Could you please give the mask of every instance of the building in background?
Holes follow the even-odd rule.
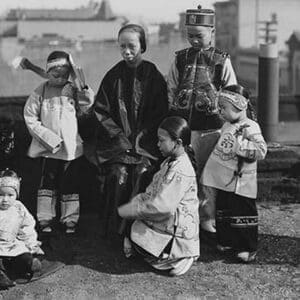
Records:
[[[240,82],[248,86],[254,91],[256,91],[258,72],[258,54],[259,44],[267,42],[277,42],[280,58],[280,88],[282,93],[287,93],[292,92],[291,81],[291,76],[290,53],[287,42],[295,30],[300,29],[300,20],[299,16],[300,8],[300,0],[231,0],[224,2],[215,2],[216,20],[216,46],[229,52],[238,75]]]
[[[108,41],[115,40],[119,29],[128,20],[124,17],[116,16],[111,9],[110,4],[108,0],[103,0],[101,3],[90,1],[88,6],[74,9],[13,9],[9,11],[6,17],[6,30],[3,35],[15,26],[18,39],[22,41],[41,41],[41,39],[50,40],[53,42],[61,42],[62,40],[83,41]],[[9,29],[7,23],[11,25]]]

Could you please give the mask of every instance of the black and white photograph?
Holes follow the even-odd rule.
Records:
[[[295,299],[300,297],[299,245],[300,238],[300,0],[10,0],[0,0],[0,299],[32,300],[139,299]]]

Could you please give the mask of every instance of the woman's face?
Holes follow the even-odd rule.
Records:
[[[1,187],[0,190],[0,210],[6,210],[10,207],[11,207],[14,202],[16,201],[17,195],[17,194],[14,188],[10,187]]]
[[[120,52],[123,58],[128,65],[133,67],[138,66],[142,59],[141,46],[139,39],[139,34],[136,32],[131,31],[127,31],[125,30],[119,35],[118,42],[120,48]]]
[[[64,86],[67,82],[70,74],[70,68],[66,66],[58,66],[60,67],[55,67],[51,68],[48,72],[49,77],[49,81],[50,85],[60,87],[60,86]]]
[[[161,128],[158,128],[158,133],[157,131],[158,139],[158,146],[160,151],[164,157],[167,157],[173,155],[176,147],[176,141],[175,141],[172,139],[167,131]]]

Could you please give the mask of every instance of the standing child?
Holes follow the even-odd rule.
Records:
[[[258,215],[255,201],[257,196],[257,160],[262,160],[265,156],[267,151],[267,147],[258,124],[246,116],[246,111],[248,103],[248,93],[239,84],[222,89],[219,95],[219,100],[220,112],[222,116],[226,121],[221,130],[221,136],[208,160],[202,175],[202,184],[218,189],[216,201],[216,224],[218,248],[221,252],[230,249],[237,251],[237,257],[244,262],[249,262],[255,259],[258,242]]]
[[[78,90],[69,80],[71,70],[70,57],[68,53],[61,51],[54,51],[48,56],[46,70],[50,79],[43,83],[31,94],[26,103],[24,110],[24,116],[26,124],[32,137],[32,141],[28,153],[29,156],[35,158],[42,157],[42,177],[37,199],[37,218],[42,231],[48,233],[52,231],[51,222],[56,215],[56,199],[60,196],[61,206],[61,223],[65,225],[66,229],[66,233],[74,233],[79,217],[79,179],[80,173],[79,169],[80,163],[79,159],[83,154],[83,142],[78,132],[77,115],[86,112],[93,105],[93,91],[86,86],[82,91]]]
[[[119,215],[124,218],[135,220],[131,228],[131,232],[130,236],[135,250],[143,256],[145,260],[155,268],[161,270],[168,270],[171,276],[181,275],[187,272],[198,257],[200,253],[199,246],[199,216],[198,214],[199,202],[197,195],[197,184],[195,171],[190,156],[193,160],[193,152],[190,146],[191,133],[187,123],[182,117],[168,117],[160,125],[158,129],[158,146],[163,156],[168,158],[162,163],[160,170],[155,175],[151,183],[147,188],[145,192],[137,195],[128,203],[118,208]]]
[[[186,12],[186,19],[187,39],[191,47],[176,52],[176,58],[172,64],[167,78],[169,103],[172,114],[179,115],[186,119],[192,131],[192,138],[191,142],[194,149],[197,163],[197,170],[200,175],[208,158],[216,143],[219,137],[219,129],[223,126],[223,121],[219,114],[217,100],[217,91],[225,86],[232,85],[237,83],[235,73],[232,66],[229,54],[221,50],[214,47],[215,15],[214,11],[210,9],[203,9],[199,5],[197,9],[188,9]],[[213,225],[215,217],[215,195],[214,191],[207,187],[204,188],[199,185],[200,199],[201,199],[200,206],[201,228],[207,232],[215,233],[215,229]]]
[[[41,264],[37,257],[32,256],[35,254],[44,254],[40,247],[41,243],[37,239],[37,234],[35,230],[35,220],[23,204],[18,200],[20,188],[20,179],[15,172],[7,169],[7,170],[0,172],[0,257],[4,270],[0,270],[0,289],[11,287],[14,283],[7,277],[6,272],[13,271],[19,276],[23,277],[31,276],[35,271],[39,271],[41,268]]]

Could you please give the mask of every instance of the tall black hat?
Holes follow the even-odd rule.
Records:
[[[192,26],[201,26],[214,27],[215,25],[215,14],[214,10],[210,9],[202,9],[201,5],[200,5],[195,9],[188,9],[186,12],[186,20],[185,25]]]

